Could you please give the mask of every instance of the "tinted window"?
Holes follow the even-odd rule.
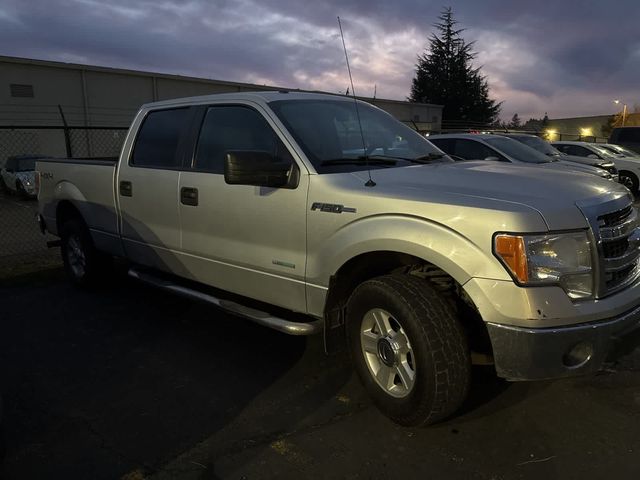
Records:
[[[509,138],[496,136],[487,135],[484,139],[484,141],[501,152],[509,156],[518,161],[530,163],[547,163],[553,161],[552,159],[532,148],[528,147],[521,143]]]
[[[594,154],[594,153],[587,149],[583,147],[575,145],[568,145],[565,151],[567,154],[572,155],[584,157],[588,157],[589,155]]]
[[[264,118],[256,111],[248,107],[236,106],[217,106],[209,108],[203,122],[195,154],[195,168],[209,172],[223,174],[226,152],[237,150],[245,151],[249,150],[258,151],[266,151],[275,157],[285,161],[294,162],[288,151]]]
[[[617,141],[624,142],[636,142],[640,143],[640,128],[630,128],[622,128],[617,131],[618,135],[617,136]]]
[[[150,112],[145,119],[137,136],[131,163],[137,166],[149,166],[161,168],[176,168],[179,164],[177,150],[181,132],[188,118],[188,108],[175,109]]]
[[[437,147],[443,151],[448,154],[454,154],[455,139],[451,138],[439,138],[435,139],[427,139]]]
[[[17,164],[17,171],[31,171],[35,170],[35,165],[36,159],[34,158],[25,158],[23,159],[18,159]]]
[[[530,136],[516,136],[507,138],[512,138],[542,153],[548,155],[557,155],[559,152],[546,141],[538,137]]]
[[[502,157],[490,148],[477,141],[465,139],[456,139],[455,144],[454,155],[470,160],[483,160],[486,158],[491,156],[500,158]]]

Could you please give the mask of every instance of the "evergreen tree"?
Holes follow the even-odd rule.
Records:
[[[515,129],[519,129],[521,126],[521,121],[517,113],[515,113],[512,118],[508,126],[510,128]]]
[[[498,120],[501,104],[489,98],[489,88],[486,79],[480,72],[480,68],[475,68],[470,64],[476,55],[472,50],[473,42],[467,43],[459,36],[465,29],[456,29],[457,22],[453,17],[452,8],[444,8],[439,18],[441,22],[434,25],[440,34],[431,34],[428,48],[418,59],[415,76],[413,80],[409,100],[415,102],[438,104],[444,105],[442,116],[443,123],[452,126],[478,127],[491,125]]]

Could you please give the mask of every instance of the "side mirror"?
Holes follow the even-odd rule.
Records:
[[[489,156],[484,159],[486,161],[501,161],[500,158],[499,158],[495,156]]]
[[[227,151],[225,158],[224,175],[226,184],[247,185],[273,187],[286,187],[289,183],[290,172],[293,167],[290,162],[284,163],[266,151],[249,150],[243,151]]]
[[[594,154],[590,154],[586,157],[588,158],[595,159],[599,159],[600,157],[598,155]]]

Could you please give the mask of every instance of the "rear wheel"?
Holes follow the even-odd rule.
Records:
[[[61,241],[61,251],[66,272],[71,281],[80,286],[88,286],[93,285],[98,281],[101,268],[104,261],[101,254],[94,247],[89,231],[82,221],[75,219],[69,219],[61,227],[60,231]]]
[[[634,173],[627,171],[619,171],[619,182],[625,186],[635,195],[638,193],[639,182],[638,178]]]
[[[356,370],[363,384],[379,409],[397,423],[413,426],[430,424],[448,417],[458,409],[467,395],[470,378],[470,358],[465,334],[456,317],[455,306],[425,280],[407,275],[389,275],[370,280],[357,287],[348,301],[347,310],[347,328],[351,353]]]

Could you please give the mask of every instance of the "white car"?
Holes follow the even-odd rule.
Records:
[[[611,144],[598,144],[598,145],[610,151],[616,155],[621,157],[625,157],[636,158],[640,159],[640,153],[631,150],[626,148],[619,145]]]
[[[611,160],[614,162],[619,173],[619,182],[626,186],[634,195],[638,193],[638,189],[640,184],[640,158],[621,156],[598,144],[574,141],[556,141],[551,144],[564,153],[571,155]]]
[[[35,163],[36,159],[47,158],[41,155],[22,155],[9,157],[6,162],[4,167],[0,171],[0,175],[1,185],[5,191],[16,194],[26,198],[32,198],[36,196],[35,183]]]

